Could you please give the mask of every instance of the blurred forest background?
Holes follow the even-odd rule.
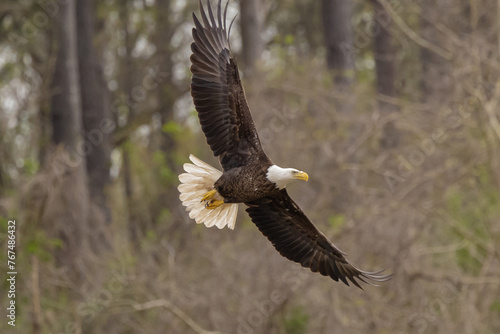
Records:
[[[189,92],[189,60],[193,11],[198,12],[195,0],[1,0],[0,5],[0,213],[2,220],[17,219],[17,327],[10,327],[2,314],[1,333],[385,333],[499,333],[500,323],[500,1],[472,0],[283,0],[235,0],[229,4],[228,19],[238,14],[231,36],[232,50],[240,67],[247,96],[264,148],[277,164],[307,171],[311,181],[289,186],[290,193],[319,228],[363,270],[385,269],[396,276],[381,288],[366,287],[364,292],[315,274],[281,257],[241,210],[235,231],[198,226],[188,218],[177,197],[178,176],[190,153],[217,166],[202,135]],[[7,231],[2,222],[0,260],[6,273]],[[7,292],[0,297],[3,313],[7,304]]]

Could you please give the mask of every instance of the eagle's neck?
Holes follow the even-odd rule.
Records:
[[[273,165],[268,168],[266,176],[269,181],[275,183],[276,187],[280,189],[281,189],[285,188],[288,183],[294,180],[291,173],[293,169],[291,168],[282,168],[276,165]]]

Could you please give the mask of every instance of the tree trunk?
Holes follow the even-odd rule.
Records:
[[[78,67],[78,60],[76,42],[76,33],[74,16],[75,10],[75,2],[71,0],[66,5],[62,5],[58,23],[59,44],[52,85],[51,89],[53,93],[52,98],[52,127],[53,125],[52,139],[55,144],[63,144],[65,147],[73,152],[77,152],[77,146],[80,139],[80,132],[82,128],[81,118],[80,95],[80,89]]]
[[[129,241],[131,242],[134,249],[138,249],[139,245],[139,233],[141,226],[140,220],[137,216],[134,204],[134,186],[132,180],[132,168],[130,158],[130,140],[124,145],[122,145],[123,165],[122,174],[123,174],[125,190],[125,199],[127,204],[128,218],[127,227]],[[122,24],[122,28],[124,32],[125,55],[122,62],[121,72],[122,76],[121,80],[123,87],[123,92],[126,96],[131,97],[134,84],[134,63],[132,59],[132,54],[133,44],[132,37],[129,30],[130,16],[128,4],[129,0],[122,0],[120,4],[120,12]],[[132,107],[131,103],[128,106],[128,121],[134,120],[137,115],[137,108]]]
[[[156,56],[158,67],[154,69],[156,73],[156,79],[158,84],[157,91],[162,127],[159,136],[159,150],[165,159],[164,162],[169,171],[174,175],[181,173],[179,167],[174,158],[178,145],[176,139],[172,133],[164,130],[164,126],[174,121],[174,104],[180,94],[180,90],[174,82],[172,74],[173,72],[173,62],[172,55],[174,51],[172,45],[166,41],[170,41],[178,26],[174,16],[171,15],[174,1],[168,0],[157,0],[157,4],[158,8],[156,44],[157,49]],[[178,184],[176,178],[169,179],[158,172],[157,177],[161,182],[162,190],[158,197],[156,202],[151,205],[150,210],[155,220],[159,218],[164,210],[168,209],[171,215],[170,217],[171,221],[181,221],[182,217],[182,213],[178,208],[178,192],[176,188]],[[170,224],[165,232],[169,235],[173,235],[179,230],[188,230],[187,225],[181,224]]]
[[[84,133],[87,150],[86,154],[89,188],[92,200],[98,206],[106,221],[109,222],[111,218],[110,210],[107,206],[104,191],[105,187],[109,182],[110,154],[111,150],[110,133],[113,128],[108,92],[102,69],[97,57],[93,42],[94,31],[93,26],[93,11],[89,0],[77,0],[77,16],[78,48],[80,75],[82,109]]]
[[[349,114],[354,108],[355,97],[349,91],[354,81],[354,73],[355,69],[354,58],[354,37],[352,23],[352,1],[346,0],[321,0],[321,12],[323,27],[323,33],[326,49],[326,59],[328,69],[332,74],[336,90],[342,92],[346,98],[341,101],[335,101],[335,109],[342,114]],[[358,172],[354,171],[348,177],[341,180],[337,183],[338,188],[352,189],[356,188],[358,176]],[[344,194],[338,194],[332,198],[333,209],[339,212],[345,212],[348,203]],[[353,123],[350,127],[348,141],[352,146],[359,136],[362,130],[360,124]],[[357,150],[345,158],[347,162],[353,163],[357,163],[361,150]],[[327,169],[331,168],[335,168],[334,162],[329,159],[325,159],[323,168]]]
[[[159,68],[159,72],[161,76],[161,81],[158,86],[158,91],[159,109],[161,117],[161,121],[163,125],[173,120],[173,110],[176,94],[176,89],[172,81],[172,77],[173,63],[171,57],[172,52],[170,44],[165,42],[169,40],[173,36],[174,32],[172,25],[172,18],[168,15],[171,11],[171,0],[157,0],[158,10],[158,18],[157,23],[158,27],[157,44],[156,42]],[[160,148],[166,155],[167,162],[170,168],[174,168],[174,162],[171,155],[176,146],[174,138],[168,133],[162,130]]]
[[[324,35],[327,54],[327,66],[333,73],[335,82],[341,87],[349,86],[354,81],[354,70],[355,68],[353,54],[354,44],[354,36],[351,22],[352,14],[352,2],[347,0],[322,0],[322,16]]]
[[[78,67],[75,18],[75,0],[70,0],[61,5],[59,14],[58,23],[59,46],[51,88],[53,93],[51,103],[52,141],[60,146],[59,155],[66,157],[63,168],[57,159],[47,160],[48,169],[54,171],[58,179],[51,193],[52,197],[51,203],[61,203],[56,206],[48,206],[44,218],[40,218],[44,226],[50,226],[49,230],[57,231],[58,238],[62,240],[64,246],[54,254],[60,265],[67,267],[70,274],[76,283],[81,278],[82,266],[81,255],[88,231],[88,199],[87,176],[85,166],[85,156],[82,152],[82,140],[81,136],[82,126],[82,119],[80,103],[80,89]]]
[[[449,62],[444,59],[432,51],[426,48],[421,48],[420,54],[420,58],[422,69],[420,82],[421,94],[421,102],[442,102],[443,97],[449,97],[455,84],[450,84],[449,73],[450,67]],[[435,4],[433,1],[425,0],[421,2],[420,27],[420,33],[422,38],[436,45],[441,43],[438,37],[438,33],[431,22],[439,22],[439,18],[435,8]]]
[[[386,96],[395,97],[395,51],[392,42],[392,37],[390,29],[391,20],[389,15],[378,0],[372,0],[373,5],[374,29],[373,50],[376,68],[376,83],[377,93]],[[390,149],[397,146],[399,140],[397,131],[393,122],[391,121],[384,124],[381,142],[382,147],[386,149]],[[387,103],[380,99],[378,101],[379,108],[382,115],[387,116],[393,112],[397,111],[397,107],[393,104]]]
[[[261,0],[240,0],[241,26],[242,48],[242,57],[244,65],[244,74],[250,78],[255,73],[257,62],[259,59],[263,50],[262,31],[263,29],[264,13],[262,9],[262,4]]]

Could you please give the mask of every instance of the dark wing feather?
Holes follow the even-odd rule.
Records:
[[[340,280],[347,285],[349,281],[361,288],[356,279],[369,284],[373,282],[382,282],[390,279],[392,275],[381,275],[381,272],[368,272],[360,270],[348,262],[344,253],[331,243],[312,223],[293,200],[289,196],[284,188],[276,196],[262,198],[246,204],[249,206],[246,210],[260,231],[268,238],[279,253],[288,259],[299,263],[304,267],[308,267],[313,271],[332,278],[336,281]]]
[[[201,23],[193,13],[195,26],[192,33],[194,41],[191,45],[192,53],[191,60],[192,64],[191,69],[192,74],[191,93],[200,121],[202,129],[206,136],[207,142],[225,170],[244,165],[251,156],[263,152],[260,143],[246,100],[243,88],[240,80],[237,66],[231,55],[226,27],[227,3],[222,18],[221,0],[219,0],[217,7],[217,21],[215,18],[209,1],[207,1],[208,17],[200,0]]]

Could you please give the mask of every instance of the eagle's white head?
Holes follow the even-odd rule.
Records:
[[[292,168],[282,168],[276,165],[273,165],[268,168],[267,175],[267,179],[271,182],[275,183],[277,188],[281,189],[285,188],[288,183],[295,180],[299,180],[308,181],[308,174],[302,171]]]

